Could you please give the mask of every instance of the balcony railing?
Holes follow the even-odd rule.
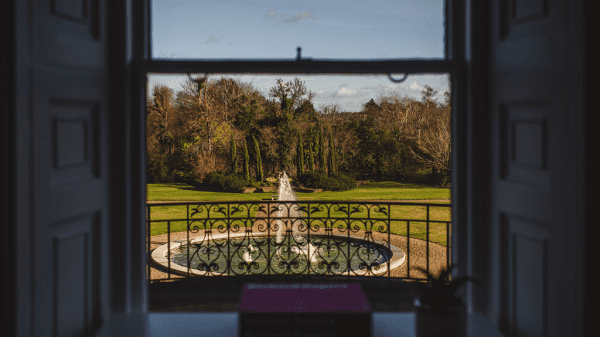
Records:
[[[427,277],[417,267],[436,273],[450,266],[451,204],[396,202],[317,201],[289,201],[265,200],[245,202],[202,202],[150,203],[146,205],[148,266],[147,275],[149,282],[188,277],[209,277],[247,275],[328,275],[341,277],[366,276],[393,279],[423,280]]]

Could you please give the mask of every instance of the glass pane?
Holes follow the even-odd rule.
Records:
[[[254,136],[269,147],[269,154],[265,159],[265,174],[269,176],[283,170],[294,169],[291,153],[294,149],[284,146],[284,139],[293,140],[298,131],[304,132],[317,126],[329,128],[344,146],[341,150],[341,170],[348,174],[368,175],[373,174],[394,175],[393,169],[376,168],[374,158],[368,159],[369,163],[361,164],[356,157],[361,138],[353,122],[372,119],[368,127],[375,132],[385,132],[390,138],[391,144],[397,141],[405,146],[400,139],[405,139],[420,150],[411,155],[414,162],[419,162],[429,169],[433,165],[440,169],[449,164],[450,128],[450,80],[447,74],[411,75],[403,83],[393,83],[384,75],[310,75],[206,74],[148,74],[148,86],[147,93],[149,130],[156,133],[154,146],[148,145],[149,149],[160,149],[158,145],[168,133],[172,142],[166,145],[170,152],[182,147],[179,138],[194,146],[198,166],[188,166],[194,179],[200,179],[212,171],[227,171],[230,134],[245,138]],[[155,177],[158,172],[176,180],[176,175],[184,173],[176,160],[177,167],[156,169]],[[293,131],[285,137],[279,134],[284,120]],[[387,158],[379,164],[387,167],[387,159],[394,163],[393,158]]]
[[[376,100],[381,97],[392,96],[404,97],[421,100],[423,91],[427,85],[437,92],[435,99],[441,103],[445,99],[443,93],[450,90],[450,76],[445,74],[409,75],[403,83],[392,83],[386,75],[375,74],[371,75],[355,75],[351,74],[333,75],[308,75],[278,74],[273,75],[251,74],[208,74],[208,82],[217,82],[221,79],[231,79],[258,92],[266,99],[270,98],[269,92],[277,83],[277,79],[281,79],[283,83],[293,82],[296,77],[303,83],[308,92],[312,92],[314,96],[311,101],[315,107],[324,106],[334,104],[338,105],[341,112],[359,112],[365,103],[372,99]],[[152,88],[156,85],[165,85],[173,90],[175,95],[187,86],[188,75],[182,74],[153,74],[148,74],[148,95],[152,95]],[[392,74],[393,78],[402,78],[400,74],[396,75]],[[205,74],[192,74],[192,77],[198,77]]]
[[[285,0],[231,0],[209,1],[185,0],[152,0],[152,57],[178,59],[242,58],[285,59],[296,58],[296,47],[302,47],[302,58],[325,59],[407,59],[416,58],[437,59],[444,58],[444,0],[407,0],[393,1],[385,0],[337,1]]]
[[[173,292],[161,291],[162,287],[149,287],[150,311],[217,311],[212,299],[219,291],[217,285],[231,287],[236,277],[213,280],[221,275],[303,275],[340,275],[361,276],[363,262],[372,266],[370,277],[423,279],[427,276],[416,268],[429,268],[434,275],[451,265],[451,190],[449,184],[451,149],[450,79],[448,74],[411,75],[403,83],[393,83],[384,75],[357,75],[147,74],[148,82],[146,113],[147,213],[148,280],[152,284],[162,280],[196,277],[199,282],[212,282],[199,288],[204,296],[194,297],[194,308],[183,302],[184,288],[172,283]],[[295,201],[306,210],[274,211],[280,200]],[[234,297],[219,303],[219,310],[236,310]],[[288,272],[286,266],[296,257],[300,266]],[[398,257],[412,253],[410,268]],[[284,231],[281,218],[292,218]],[[323,267],[323,261],[334,267],[330,271]],[[281,254],[284,244],[291,255]],[[333,241],[323,240],[329,234]],[[347,237],[348,233],[362,242]]]

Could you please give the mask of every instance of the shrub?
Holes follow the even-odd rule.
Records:
[[[211,186],[213,186],[222,185],[223,181],[223,174],[219,172],[209,172],[204,178],[202,182],[206,185]]]
[[[224,174],[220,172],[211,172],[207,174],[202,183],[215,189],[220,190],[228,191],[233,190],[237,190],[245,187],[249,185],[248,181],[246,181],[242,175],[234,173],[228,174]]]
[[[430,175],[430,182],[433,186],[440,187],[444,187],[448,184],[450,179],[449,172],[444,172],[436,170],[432,170],[432,172]]]
[[[179,182],[188,183],[193,180],[193,174],[189,172],[185,172],[180,170],[176,170],[174,173],[176,183],[177,182]]]
[[[344,191],[352,189],[356,187],[356,181],[351,177],[344,175],[328,176],[325,172],[321,171],[315,171],[317,172],[304,174],[299,178],[300,183],[306,187],[315,188],[331,191]]]
[[[340,184],[340,190],[349,190],[354,188],[358,185],[357,184],[355,179],[349,176],[345,175],[338,175],[337,178]]]
[[[418,184],[431,186],[436,187],[444,187],[448,186],[450,177],[448,172],[442,172],[430,169],[426,170],[423,170],[413,173],[403,175],[401,182]]]

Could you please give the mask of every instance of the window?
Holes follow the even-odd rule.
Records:
[[[305,0],[301,1],[273,0],[243,1],[239,0],[205,1],[175,0],[151,0],[152,50],[153,59],[233,59],[282,59],[293,57],[297,46],[302,46],[304,54],[321,59],[444,59],[444,0],[419,1],[413,0],[388,1],[382,0],[358,1],[332,0],[326,1]]]
[[[415,76],[447,74],[452,94],[452,111],[457,112],[463,104],[460,87],[464,80],[461,72],[463,43],[461,35],[464,23],[452,21],[451,13],[460,3],[449,1],[430,1],[423,7],[442,9],[442,29],[434,34],[440,40],[433,51],[412,53],[404,49],[392,48],[382,52],[374,50],[369,54],[365,38],[354,43],[363,43],[361,52],[350,47],[352,40],[352,30],[344,31],[338,42],[335,38],[324,39],[320,42],[305,39],[302,34],[309,34],[315,28],[299,24],[308,21],[327,21],[325,16],[318,16],[316,11],[310,11],[299,5],[280,10],[267,1],[256,1],[249,5],[233,1],[221,2],[217,5],[211,3],[181,2],[182,7],[191,9],[178,11],[166,9],[167,1],[151,1],[149,27],[152,34],[145,34],[144,48],[146,52],[144,57],[138,60],[138,74],[140,82],[146,81],[146,74],[244,74],[293,76],[298,75],[386,75],[391,83],[403,83]],[[241,6],[248,6],[248,14],[263,13],[262,19],[269,25],[275,23],[283,25],[279,36],[266,26],[257,28],[256,35],[264,34],[266,42],[260,39],[242,42],[238,36],[229,43],[227,35],[241,28],[239,20],[245,19]],[[177,13],[194,18],[195,11],[205,11],[223,19],[211,19],[215,25],[219,22],[228,22],[223,29],[200,34],[193,33],[207,28],[203,25],[186,27],[184,18],[176,25],[168,26],[166,18]],[[157,37],[167,40],[181,31],[187,40],[178,43],[199,44],[206,46],[206,53],[167,44],[162,47],[155,46]],[[425,16],[426,11],[422,10],[420,1],[407,1],[404,7],[412,10],[416,17]],[[452,146],[454,150],[464,141],[459,138],[458,122],[453,115]],[[393,43],[394,34],[383,34],[377,46]],[[453,207],[459,209],[461,200],[456,197],[458,188],[453,188]],[[452,173],[453,182],[459,176],[456,169],[458,164],[453,162]],[[340,43],[340,48],[323,48],[326,43]],[[356,15],[360,14],[358,7],[347,9]],[[453,223],[458,223],[456,216],[461,212],[453,212]],[[219,43],[228,45],[222,48],[212,48]],[[419,45],[418,39],[412,39],[412,45]],[[281,46],[272,42],[281,38]],[[396,14],[389,17],[400,17],[396,7]],[[231,17],[221,15],[225,12],[230,13]],[[331,13],[336,12],[329,7],[325,7]],[[234,28],[228,27],[229,22]],[[407,14],[409,10],[401,13]],[[411,29],[408,34],[410,39]]]

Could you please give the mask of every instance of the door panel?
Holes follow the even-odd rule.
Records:
[[[502,292],[507,295],[504,301],[505,310],[510,314],[509,319],[512,325],[506,332],[511,336],[547,336],[548,320],[548,310],[549,298],[548,285],[551,281],[547,278],[551,260],[557,260],[556,252],[548,250],[550,234],[547,223],[541,223],[509,215],[502,213],[501,220],[504,253],[508,261],[504,265],[502,270],[506,273],[505,281]]]
[[[33,239],[31,247],[33,256],[33,323],[35,336],[84,336],[93,334],[100,326],[109,309],[108,283],[110,275],[104,272],[109,257],[108,230],[109,207],[107,195],[108,177],[108,162],[107,143],[109,132],[107,122],[109,97],[107,93],[107,45],[100,20],[104,17],[100,1],[46,0],[37,2],[33,9],[32,59],[31,76],[33,105],[32,114],[33,147],[32,151],[33,179]]]
[[[47,0],[39,1],[34,11],[34,19],[35,30],[34,43],[35,59],[40,63],[57,67],[80,68],[94,68],[105,67],[107,63],[106,54],[106,25],[100,24],[104,14],[104,8],[106,1],[94,0]]]
[[[521,102],[506,104],[500,107],[500,138],[507,140],[501,144],[501,153],[502,159],[500,177],[506,181],[513,181],[520,184],[524,184],[543,189],[549,189],[548,160],[548,111],[549,107],[547,102],[529,102],[525,104]]]
[[[569,229],[569,212],[570,190],[565,182],[569,179],[568,163],[569,153],[574,151],[569,132],[569,113],[567,79],[568,44],[567,39],[567,2],[563,0],[514,1],[498,0],[495,4],[497,11],[492,11],[493,18],[491,68],[491,108],[493,123],[492,155],[493,219],[492,238],[493,250],[491,263],[495,274],[494,306],[501,331],[508,336],[563,336],[568,334],[564,310],[568,305],[565,276],[568,271]]]

